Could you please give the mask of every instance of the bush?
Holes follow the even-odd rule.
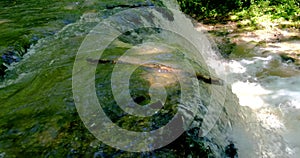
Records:
[[[258,17],[266,15],[272,19],[272,20],[277,19],[282,19],[293,21],[300,21],[300,0],[226,0],[222,1],[218,0],[177,0],[183,12],[184,12],[190,15],[194,18],[198,20],[209,19],[215,19],[222,20],[226,19],[230,15],[236,15],[242,19],[250,19],[255,22]]]

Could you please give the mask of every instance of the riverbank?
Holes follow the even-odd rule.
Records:
[[[195,27],[199,31],[203,31],[209,33],[213,39],[216,43],[222,55],[226,58],[243,58],[252,57],[258,55],[257,53],[261,53],[262,56],[273,53],[280,55],[284,61],[293,63],[298,66],[300,65],[300,35],[299,26],[292,26],[286,28],[282,27],[287,25],[287,23],[267,23],[269,24],[262,23],[260,27],[261,29],[254,30],[249,27],[240,27],[238,22],[229,22],[226,24],[209,24],[197,23]],[[255,51],[255,55],[253,49],[260,51]]]

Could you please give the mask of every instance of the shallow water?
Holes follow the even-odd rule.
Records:
[[[38,40],[36,44],[30,48],[20,61],[7,65],[5,78],[0,85],[0,104],[3,109],[0,113],[1,122],[0,127],[0,154],[9,157],[34,156],[39,155],[43,157],[99,157],[103,156],[114,157],[140,156],[144,157],[153,155],[166,156],[208,155],[212,152],[204,145],[198,135],[197,131],[193,133],[184,133],[182,137],[165,148],[150,152],[135,153],[127,152],[113,148],[101,142],[93,136],[83,123],[78,114],[72,92],[72,72],[78,48],[84,49],[86,47],[80,47],[87,34],[103,19],[120,30],[139,26],[131,23],[130,18],[142,21],[140,17],[150,11],[154,13],[154,17],[145,17],[150,19],[144,24],[151,24],[160,22],[164,25],[171,24],[178,27],[180,22],[184,22],[183,27],[193,28],[190,22],[182,13],[178,14],[179,21],[175,20],[176,24],[172,23],[172,13],[161,9],[153,9],[151,5],[148,10],[142,9],[135,12],[125,12],[126,18],[120,18],[123,14],[110,18],[108,17],[113,14],[125,10],[124,8],[117,8],[110,11],[97,11],[86,13],[73,23],[67,25],[52,35]],[[211,92],[218,90],[223,86],[209,84],[203,81],[198,81],[195,73],[191,71],[181,73],[180,69],[187,68],[176,62],[180,60],[190,63],[187,67],[192,67],[205,77],[215,77],[207,68],[206,64],[202,65],[203,58],[199,55],[198,50],[185,39],[176,34],[155,28],[146,30],[135,30],[117,38],[103,54],[104,60],[114,60],[129,49],[142,51],[153,57],[152,63],[164,62],[159,68],[147,65],[135,70],[130,80],[130,87],[133,99],[143,105],[149,102],[149,93],[159,97],[165,93],[155,93],[164,84],[168,97],[159,99],[166,100],[167,105],[157,117],[153,124],[148,124],[149,120],[124,115],[113,99],[109,88],[114,89],[107,78],[111,76],[114,65],[104,64],[99,64],[98,72],[95,76],[97,92],[100,101],[104,101],[103,107],[115,123],[127,129],[139,131],[155,129],[165,124],[167,120],[173,116],[177,103],[185,117],[194,118],[190,115],[196,114],[200,117],[204,112],[198,112],[200,108],[205,109],[204,104],[208,106],[211,97],[225,98],[221,91],[217,96],[210,96]],[[208,98],[203,98],[203,104],[199,97],[199,91],[180,94],[180,90],[193,87],[193,85],[201,86],[202,92]],[[131,57],[125,65],[132,67],[146,56]],[[179,80],[171,81],[172,76],[169,71],[174,70],[174,74],[179,75]],[[96,64],[89,58],[84,58],[83,64],[88,65]],[[97,1],[85,1],[85,4],[93,8]],[[158,87],[152,86],[148,93],[149,83],[160,82]],[[199,126],[201,119],[197,118],[193,126]],[[191,30],[187,30],[186,34],[194,38]],[[184,96],[179,105],[177,96]],[[178,87],[178,81],[188,86]],[[221,146],[214,150],[222,154]],[[109,39],[103,38],[91,41],[95,42]],[[96,32],[105,35],[107,30]],[[219,104],[217,100],[213,103],[217,105],[222,104],[222,98]],[[98,45],[90,43],[91,49]],[[148,47],[156,49],[147,52]],[[82,95],[89,97],[91,93],[86,93]],[[209,48],[197,45],[204,50]],[[110,135],[113,133],[107,133],[110,138],[116,138]],[[215,145],[219,141],[210,141]],[[182,29],[175,27],[175,32]],[[207,123],[206,126],[210,127],[212,123]],[[220,145],[224,148],[225,141]],[[161,49],[168,52],[161,53]],[[89,83],[89,79],[82,83]],[[165,47],[162,43],[170,45]],[[84,74],[88,70],[79,73]],[[120,68],[126,67],[121,64]],[[140,76],[145,77],[144,81]],[[90,125],[94,127],[95,123]],[[89,35],[93,36],[93,32]]]

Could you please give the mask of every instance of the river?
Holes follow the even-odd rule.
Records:
[[[0,22],[1,32],[5,33],[1,37],[1,54],[7,55],[9,46],[16,46],[23,41],[29,41],[30,48],[23,54],[16,53],[11,56],[14,61],[5,63],[5,75],[0,84],[0,105],[2,109],[0,113],[0,157],[22,157],[26,156],[59,157],[157,157],[196,157],[207,156],[214,152],[214,157],[228,157],[228,147],[231,142],[237,149],[239,157],[297,157],[300,153],[300,140],[296,138],[300,130],[299,122],[300,92],[299,69],[292,63],[284,62],[279,55],[262,53],[263,49],[254,49],[252,57],[222,59],[217,51],[214,51],[206,36],[194,30],[191,22],[181,13],[160,9],[161,3],[148,1],[112,2],[108,5],[105,1],[88,0],[86,1],[60,1],[42,2],[4,1],[0,3],[5,9],[0,12]],[[98,122],[88,122],[91,118],[84,115],[99,116],[92,110],[82,114],[78,105],[84,99],[92,97],[88,92],[77,98],[74,83],[79,85],[92,82],[88,78],[83,81],[73,80],[76,74],[89,75],[90,70],[95,62],[97,66],[95,80],[96,93],[105,111],[118,125],[131,130],[140,131],[156,129],[165,124],[168,119],[174,116],[173,106],[168,106],[157,114],[154,124],[147,124],[146,120],[125,115],[111,97],[122,89],[119,84],[109,83],[123,83],[124,78],[130,80],[131,96],[135,102],[145,105],[151,102],[153,96],[169,105],[180,103],[178,107],[185,118],[194,117],[193,123],[181,137],[167,147],[148,152],[134,153],[114,148],[101,142],[93,130],[85,127],[99,127]],[[93,59],[94,54],[84,55],[86,49],[102,50],[97,44],[105,42],[115,30],[104,29],[107,23],[120,30],[158,24],[161,29],[136,29],[113,40],[104,51],[102,60]],[[128,97],[125,92],[118,98],[122,103],[131,101],[122,98]],[[87,68],[76,68],[74,61],[85,64]],[[108,64],[121,57],[115,68]],[[165,6],[178,10],[177,6],[169,2]],[[129,144],[128,151],[134,151],[134,142]],[[94,39],[93,30],[100,37],[108,37]],[[114,137],[121,139],[122,135],[114,132]],[[123,149],[119,146],[120,141],[111,145]],[[114,79],[110,81],[104,79],[111,77],[111,71]],[[133,76],[127,76],[125,71],[132,72]],[[130,107],[125,107],[125,111],[130,113]],[[153,16],[147,16],[149,12],[153,12]],[[148,146],[140,149],[156,148]],[[192,86],[200,89],[190,90]],[[144,64],[150,58],[152,62]],[[162,84],[166,89],[161,90]],[[140,65],[138,69],[133,65]],[[178,93],[179,89],[185,93]],[[201,126],[202,131],[197,128]],[[142,115],[143,110],[138,114]],[[14,47],[14,52],[18,52]],[[193,134],[193,129],[197,129]]]

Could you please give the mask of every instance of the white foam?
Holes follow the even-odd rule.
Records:
[[[253,109],[257,109],[268,105],[263,99],[262,97],[267,95],[271,93],[271,91],[265,89],[260,85],[257,83],[243,82],[239,81],[232,84],[232,89],[233,93],[235,93],[239,99],[239,102],[241,106],[247,106]]]
[[[250,59],[244,59],[237,61],[233,60],[225,64],[227,65],[229,74],[227,74],[233,78],[227,81],[231,83],[233,93],[237,95],[239,102],[242,107],[243,114],[246,118],[240,122],[247,122],[245,127],[240,127],[249,131],[243,134],[245,135],[249,135],[249,139],[253,139],[252,143],[244,139],[240,139],[241,134],[237,131],[234,132],[236,143],[239,149],[239,156],[247,157],[251,153],[250,157],[289,157],[294,158],[299,157],[300,151],[300,140],[298,136],[300,132],[300,76],[296,76],[296,72],[293,77],[265,76],[261,76],[257,79],[256,74],[266,69],[274,71],[279,70],[291,70],[293,66],[282,63],[279,55],[271,55],[267,57],[254,57]],[[269,64],[273,61],[280,64]]]
[[[229,71],[233,73],[245,73],[246,71],[246,67],[245,67],[240,63],[236,61],[233,60],[231,61],[227,64],[228,69],[227,67],[227,71]]]

